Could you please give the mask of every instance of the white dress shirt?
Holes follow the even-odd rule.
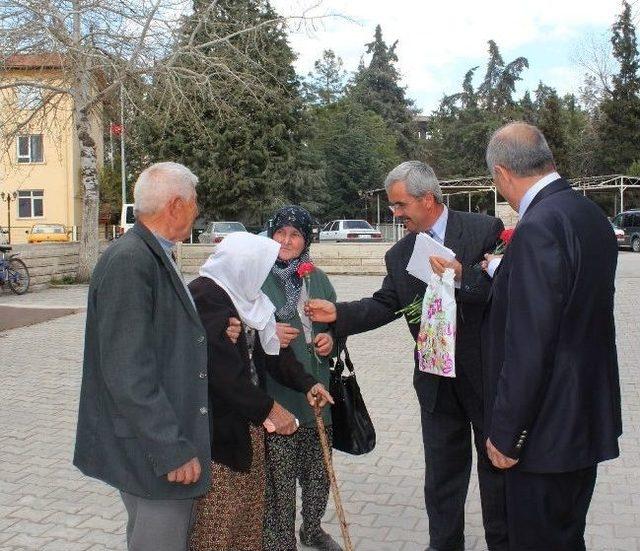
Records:
[[[448,220],[448,209],[446,205],[443,205],[443,211],[440,216],[432,226],[430,230],[427,232],[430,236],[441,244],[444,244],[445,237]],[[454,286],[459,289],[461,285],[461,282],[457,280],[454,280]]]

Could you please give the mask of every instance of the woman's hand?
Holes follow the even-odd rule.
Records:
[[[314,342],[315,348],[317,354],[324,357],[329,356],[333,348],[333,339],[331,335],[327,333],[319,333],[315,338]]]
[[[324,407],[327,403],[334,404],[334,400],[330,394],[321,383],[316,383],[309,391],[306,396],[309,403],[312,407],[316,405],[320,407]]]
[[[280,344],[281,348],[287,348],[291,342],[299,335],[300,331],[289,324],[285,323],[276,323],[276,331]]]
[[[226,334],[229,339],[235,344],[238,340],[240,336],[242,329],[242,325],[240,320],[234,317],[230,317],[228,321],[228,326],[226,330]]]
[[[275,401],[268,416],[263,423],[264,428],[270,433],[274,433],[281,435],[291,435],[299,428],[299,420],[278,403]]]

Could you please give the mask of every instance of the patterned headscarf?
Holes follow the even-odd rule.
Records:
[[[286,206],[277,211],[270,223],[269,234],[272,238],[277,230],[289,226],[293,227],[301,233],[305,242],[305,247],[299,257],[288,261],[276,260],[272,272],[283,288],[286,298],[285,304],[276,311],[276,318],[281,321],[288,321],[295,316],[303,282],[297,273],[298,266],[303,262],[309,262],[309,248],[311,244],[313,224],[312,218],[308,211],[299,206]]]

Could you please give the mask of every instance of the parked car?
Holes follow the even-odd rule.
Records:
[[[209,222],[205,229],[198,237],[199,243],[220,243],[228,234],[236,232],[245,232],[247,231],[244,225],[239,222]]]
[[[118,237],[122,235],[132,227],[135,223],[134,204],[124,204],[121,209],[120,224],[117,230],[117,235]]]
[[[621,246],[624,241],[625,235],[624,230],[617,228],[611,221],[611,225],[619,247]]]
[[[640,252],[640,210],[635,209],[623,212],[615,216],[612,220],[612,225],[625,233],[622,239],[618,238],[618,247],[630,247],[635,252]]]
[[[382,234],[376,230],[365,220],[336,220],[329,223],[319,232],[319,241],[354,242],[361,242],[382,241]]]
[[[67,242],[70,240],[69,233],[63,224],[36,224],[31,227],[31,229],[26,232],[28,235],[28,243],[60,242]]]
[[[9,234],[8,229],[4,228],[5,227],[0,226],[0,245],[3,245],[8,243],[9,239]]]

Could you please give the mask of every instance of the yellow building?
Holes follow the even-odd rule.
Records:
[[[82,188],[80,176],[80,149],[73,119],[72,101],[69,95],[59,94],[44,112],[38,109],[47,93],[36,87],[22,86],[16,88],[6,88],[0,92],[0,118],[2,122],[0,156],[0,225],[5,232],[11,222],[10,240],[12,244],[27,243],[27,233],[34,224],[63,224],[74,236],[82,221]],[[53,55],[16,55],[6,59],[0,66],[0,82],[39,82],[64,87],[64,75],[60,57]],[[100,167],[103,159],[103,141],[102,122],[98,115],[92,118],[92,136],[97,145],[97,158]],[[25,123],[16,136],[7,121]]]

